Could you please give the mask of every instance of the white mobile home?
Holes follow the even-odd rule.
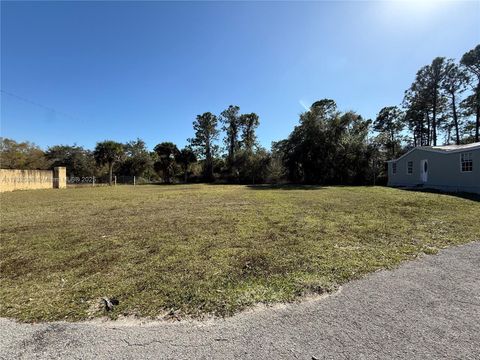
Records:
[[[388,186],[401,187],[415,187],[417,186],[447,191],[480,193],[480,142],[464,145],[430,146],[416,147],[397,159],[388,161]]]

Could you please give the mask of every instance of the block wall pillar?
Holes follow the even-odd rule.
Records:
[[[66,182],[66,168],[64,167],[54,167],[53,186],[55,188],[62,189],[67,187]]]

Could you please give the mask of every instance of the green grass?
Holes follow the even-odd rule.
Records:
[[[480,202],[448,195],[414,192],[378,187],[259,187],[208,185],[179,185],[175,186],[132,186],[25,191],[1,194],[0,316],[28,321],[47,320],[76,320],[106,315],[97,305],[102,296],[117,298],[121,302],[109,316],[114,317],[122,314],[156,317],[172,310],[181,315],[200,316],[204,314],[228,315],[259,302],[268,303],[292,301],[305,294],[328,292],[345,282],[381,268],[390,268],[421,253],[435,253],[438,248],[480,239]]]

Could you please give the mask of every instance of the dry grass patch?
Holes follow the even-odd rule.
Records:
[[[228,315],[253,304],[291,301],[305,294],[329,291],[347,281],[378,269],[392,267],[421,253],[434,253],[438,248],[479,239],[480,202],[448,195],[411,192],[379,187],[265,187],[190,185],[171,186],[129,186],[29,191],[0,194],[1,204],[0,315],[28,321],[65,319],[74,321],[106,314],[95,304],[103,297],[115,297],[120,302],[109,315],[131,314],[154,317],[167,312],[183,315],[199,316],[203,314]]]

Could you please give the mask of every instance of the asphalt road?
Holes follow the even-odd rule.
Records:
[[[243,359],[480,359],[480,241],[463,246],[448,249],[435,256],[428,256],[404,264],[396,270],[378,272],[363,279],[346,284],[339,292],[328,297],[285,306],[248,311],[224,320],[211,320],[204,322],[148,322],[144,323],[116,322],[52,323],[29,325],[0,318],[0,358],[8,359]]]

